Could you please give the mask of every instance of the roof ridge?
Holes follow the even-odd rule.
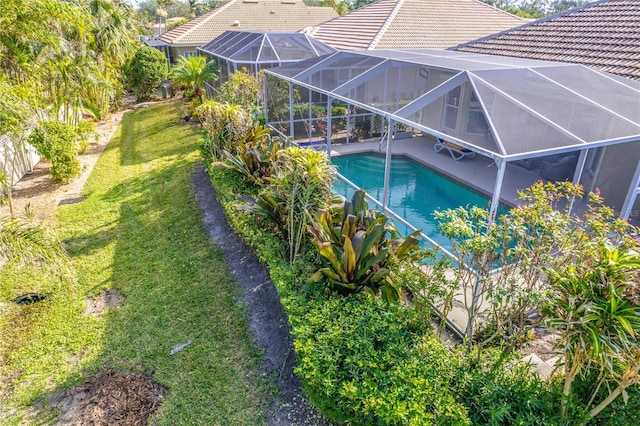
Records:
[[[194,25],[186,31],[183,34],[176,38],[176,41],[190,34],[194,30],[199,27],[199,25],[218,15],[221,12],[233,4],[234,4],[241,0],[230,0],[210,12],[212,12],[207,18],[203,19],[196,25]]]
[[[168,31],[159,36],[159,39],[169,43],[175,43],[196,29],[204,22],[208,21],[212,16],[216,16],[223,10],[233,3],[234,3],[238,0],[229,0],[229,1],[215,8]],[[170,33],[176,33],[175,37]],[[180,31],[184,28],[184,32]]]
[[[447,50],[457,50],[479,43],[497,38],[503,35],[518,31],[522,29],[546,23],[569,14],[580,12],[583,10],[598,6],[603,3],[605,3],[616,0],[598,0],[591,3],[564,11],[548,17],[528,22],[522,25],[493,34],[451,47]]]
[[[398,0],[396,4],[380,29],[367,48],[370,49],[375,49],[375,47],[383,36],[391,24],[393,20],[404,3],[404,0]]]

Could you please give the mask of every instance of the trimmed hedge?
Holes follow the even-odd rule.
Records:
[[[300,363],[296,371],[303,381],[306,395],[328,417],[343,423],[370,425],[431,425],[470,425],[464,406],[455,401],[450,389],[456,366],[451,360],[451,354],[438,339],[414,327],[419,326],[411,317],[410,311],[398,304],[386,306],[374,298],[354,295],[344,299],[336,297],[307,303],[307,313],[291,320],[295,349]]]

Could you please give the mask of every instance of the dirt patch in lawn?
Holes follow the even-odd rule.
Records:
[[[146,425],[149,418],[162,402],[166,390],[145,376],[136,373],[105,369],[78,385],[65,392],[54,394],[50,399],[51,404],[61,410],[61,414],[56,425],[91,425],[95,426],[120,425],[126,426],[141,425]]]
[[[124,296],[116,290],[111,289],[107,289],[95,297],[87,300],[87,306],[85,310],[85,315],[99,316],[107,309],[120,307],[124,301]]]

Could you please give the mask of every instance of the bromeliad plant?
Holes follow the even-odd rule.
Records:
[[[267,179],[275,173],[275,162],[277,155],[280,150],[284,149],[287,142],[278,137],[271,137],[269,128],[261,126],[257,126],[249,129],[244,141],[240,142],[236,149],[236,154],[226,151],[223,152],[226,162],[221,164],[229,168],[238,172],[244,176],[251,182],[260,186],[264,185]]]
[[[405,238],[401,238],[400,234],[384,213],[368,209],[364,190],[357,190],[350,201],[345,201],[343,206],[335,211],[325,210],[321,212],[316,221],[312,221],[308,229],[314,237],[313,241],[321,256],[328,261],[329,265],[320,269],[310,277],[309,282],[313,283],[325,280],[330,288],[344,294],[355,293],[363,291],[374,294],[380,293],[385,301],[399,300],[400,290],[394,280],[391,265],[394,260],[419,260],[423,254],[419,249],[419,231],[414,232]]]

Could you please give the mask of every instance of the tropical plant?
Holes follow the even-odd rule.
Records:
[[[204,86],[207,81],[215,81],[218,79],[219,67],[214,61],[207,62],[206,56],[190,56],[188,57],[180,57],[175,65],[171,69],[169,76],[174,82],[185,86],[184,94],[186,100],[197,100],[197,104],[202,104],[203,100]]]
[[[546,296],[543,268],[553,268],[584,261],[592,256],[594,244],[604,238],[617,238],[622,246],[629,247],[637,233],[628,223],[615,218],[612,210],[605,206],[598,194],[590,194],[586,212],[582,215],[570,214],[569,208],[583,196],[582,188],[569,182],[548,183],[538,182],[520,193],[522,204],[499,216],[495,221],[490,221],[488,210],[475,207],[436,212],[434,216],[439,222],[439,231],[451,241],[456,262],[453,269],[454,279],[458,282],[468,316],[467,337],[474,336],[476,319],[481,315],[486,318],[482,337],[477,335],[476,344],[487,344],[494,340],[500,341],[506,351],[514,349],[540,320],[539,309]]]
[[[237,154],[238,150],[238,144],[242,141],[246,140],[248,134],[254,126],[249,113],[241,107],[233,104],[222,104],[216,101],[208,100],[194,110],[193,116],[202,122],[204,129],[207,133],[207,137],[203,145],[203,149],[208,153],[205,155],[213,160],[223,160],[225,151],[233,155]]]
[[[547,324],[559,334],[557,345],[564,360],[564,384],[562,394],[561,414],[566,417],[570,401],[580,400],[588,412],[587,417],[592,418],[596,416],[620,395],[627,401],[627,388],[640,383],[640,308],[625,298],[628,287],[636,285],[640,272],[640,256],[636,251],[619,249],[606,239],[600,242],[600,251],[590,262],[571,264],[563,268],[545,269],[551,286],[551,296],[543,311]],[[580,376],[585,377],[590,374],[596,378],[581,395],[575,380]]]
[[[122,69],[135,52],[137,45],[136,41],[138,33],[135,20],[135,12],[130,5],[124,2],[116,2],[108,0],[90,0],[88,6],[93,19],[93,48],[96,53],[96,60],[102,71],[104,79],[109,84],[96,85],[87,92],[93,99],[94,108],[98,113],[97,118],[102,118],[110,111],[120,106],[124,91],[122,87]]]
[[[272,137],[269,135],[270,129],[260,126],[251,128],[244,141],[239,143],[237,150],[237,154],[232,154],[226,151],[224,153],[226,162],[220,164],[235,170],[242,174],[251,182],[261,186],[265,184],[267,179],[275,173],[275,163],[278,151],[285,148],[286,142],[278,137]]]
[[[43,267],[63,277],[73,279],[74,275],[73,269],[66,251],[58,239],[50,230],[23,217],[5,217],[0,218],[0,259],[4,261],[13,260],[25,265]]]
[[[168,73],[167,68],[167,61],[163,53],[159,50],[146,45],[140,45],[138,49],[131,59],[126,63],[124,70],[124,75],[127,86],[136,94],[138,102],[146,100],[160,85],[166,78]]]
[[[394,281],[391,265],[394,260],[412,261],[420,259],[422,254],[419,250],[419,230],[402,239],[398,231],[385,214],[376,210],[369,210],[364,190],[357,190],[350,201],[345,201],[342,207],[334,212],[323,210],[316,220],[311,222],[309,230],[314,237],[313,242],[322,257],[330,264],[320,269],[310,277],[309,282],[313,283],[325,280],[330,288],[344,294],[365,291],[372,294],[380,294],[385,301],[397,300],[400,295],[400,290]]]
[[[243,204],[238,204],[238,209],[247,210],[260,215],[272,218],[284,235],[287,242],[288,249],[287,258],[292,263],[296,260],[303,249],[307,241],[306,229],[310,219],[310,213],[325,208],[334,198],[331,191],[331,186],[336,174],[335,168],[330,164],[325,153],[293,146],[277,151],[274,167],[274,173],[266,180],[269,184],[256,198],[248,197],[243,199]]]

